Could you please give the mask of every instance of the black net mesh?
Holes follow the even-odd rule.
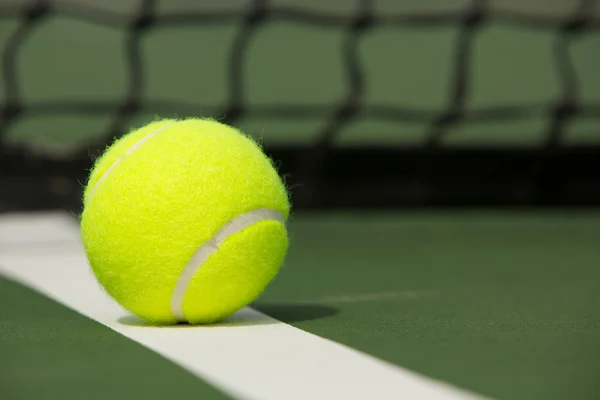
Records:
[[[113,2],[37,0],[0,2],[0,33],[3,43],[0,132],[2,198],[0,208],[76,206],[90,161],[110,141],[151,115],[170,116],[207,115],[244,128],[248,120],[255,121],[253,134],[260,136],[260,120],[292,121],[278,131],[275,140],[263,139],[267,150],[278,161],[293,190],[297,207],[352,206],[487,204],[594,204],[600,201],[600,183],[594,172],[600,155],[600,78],[593,80],[589,71],[600,67],[600,2],[595,0],[539,2],[463,1],[425,1],[403,9],[387,2],[366,0],[352,2],[248,1],[202,2],[176,1],[177,7],[165,7],[168,2],[151,0]],[[331,101],[263,101],[251,94],[253,81],[247,72],[251,50],[259,32],[272,23],[300,25],[308,31],[336,30],[342,69],[336,72],[343,84],[342,95]],[[226,78],[226,88],[215,102],[181,100],[177,95],[153,96],[149,71],[155,64],[143,56],[146,41],[158,28],[233,26],[222,73]],[[99,81],[99,89],[76,97],[77,79],[63,83],[69,89],[35,97],[26,93],[46,85],[52,87],[53,76],[43,76],[44,81],[29,80],[21,65],[34,49],[23,50],[42,24],[59,17],[116,31],[117,53],[125,60],[113,83],[121,86],[116,96],[104,96],[102,89],[110,60],[90,69],[83,54],[70,60],[91,80]],[[496,52],[493,44],[480,43],[481,32],[495,22],[510,29],[524,29],[550,36],[552,70],[556,78],[556,92],[541,101],[528,101],[529,86],[522,86],[522,98],[473,103],[478,88],[487,84],[478,71],[478,53]],[[429,62],[447,65],[450,76],[446,85],[430,84],[443,100],[435,107],[417,107],[410,101],[373,99],[371,88],[379,83],[371,63],[402,65],[404,43],[383,48],[376,43],[366,52],[363,43],[382,33],[382,29],[410,27],[434,35],[443,27],[452,27],[453,47],[448,54],[433,55]],[[47,124],[42,135],[26,121],[54,117],[103,119],[95,134],[82,140],[63,134],[63,125]],[[300,53],[307,45],[281,38],[282,45],[275,40],[269,56],[271,64],[286,66],[285,47],[297,48]],[[299,72],[331,68],[318,59],[305,59],[297,71],[289,71],[287,80],[306,82]],[[541,121],[535,141],[507,140],[526,133],[528,120]],[[189,43],[179,44],[189,56],[170,59],[174,65],[186,64],[202,51]],[[421,133],[418,140],[396,140],[406,127],[416,125]],[[408,74],[401,66],[384,78],[390,87]],[[47,58],[62,57],[69,49],[44,49],[44,42],[37,47]],[[165,42],[159,53],[169,59],[178,38]],[[198,76],[209,74],[201,67],[212,55],[200,54]],[[287,140],[287,127],[298,129],[295,140]],[[276,91],[285,93],[286,88],[268,87],[263,98]],[[34,68],[45,70],[45,60],[40,56]],[[427,46],[417,40],[413,46],[427,53]],[[86,123],[75,124],[74,131],[88,129]],[[321,123],[303,125],[303,121],[317,118]],[[162,76],[168,83],[170,71],[162,70]],[[80,33],[72,27],[68,34],[76,36]],[[584,47],[574,54],[583,37]],[[385,54],[374,62],[372,54]],[[378,128],[391,132],[379,136]],[[463,136],[474,139],[453,142]],[[384,124],[365,124],[366,119]],[[528,9],[518,5],[531,3]],[[416,54],[414,49],[405,62]]]

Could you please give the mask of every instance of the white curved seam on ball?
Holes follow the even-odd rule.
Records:
[[[139,140],[124,153],[115,160],[106,171],[105,171],[92,188],[88,197],[91,198],[95,191],[98,186],[105,178],[124,158],[132,153],[153,136],[167,128],[177,123],[176,122],[172,122],[155,130],[148,134],[143,137]]]
[[[218,251],[220,245],[230,236],[261,221],[270,220],[285,223],[285,218],[282,213],[276,210],[265,208],[261,208],[238,216],[227,223],[214,235],[201,246],[199,247],[191,258],[179,277],[171,298],[171,311],[175,319],[181,322],[187,321],[183,311],[183,300],[187,289],[193,277],[210,256]]]

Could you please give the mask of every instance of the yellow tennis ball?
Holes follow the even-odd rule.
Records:
[[[204,119],[157,120],[133,131],[114,142],[95,163],[84,192],[84,204],[81,216],[81,236],[92,271],[108,294],[129,311],[155,324],[192,323],[212,323],[227,317],[254,300],[277,274],[287,252],[288,238],[285,224],[290,213],[290,204],[286,188],[271,161],[254,141],[237,130],[214,120]]]

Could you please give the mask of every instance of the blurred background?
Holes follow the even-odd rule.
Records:
[[[0,211],[64,208],[79,211],[82,186],[92,162],[112,139],[156,117],[210,116],[236,126],[260,140],[286,177],[296,209],[450,206],[580,206],[600,203],[600,0],[231,0],[209,1],[175,0],[0,0]]]

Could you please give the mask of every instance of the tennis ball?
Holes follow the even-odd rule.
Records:
[[[127,310],[152,323],[167,324],[186,322],[194,324],[215,322],[232,314],[256,299],[276,275],[287,252],[288,238],[285,224],[291,210],[286,189],[271,161],[254,141],[237,130],[215,120],[190,118],[179,120],[164,119],[152,122],[117,139],[94,164],[84,191],[81,218],[81,237],[92,271],[105,291]]]

